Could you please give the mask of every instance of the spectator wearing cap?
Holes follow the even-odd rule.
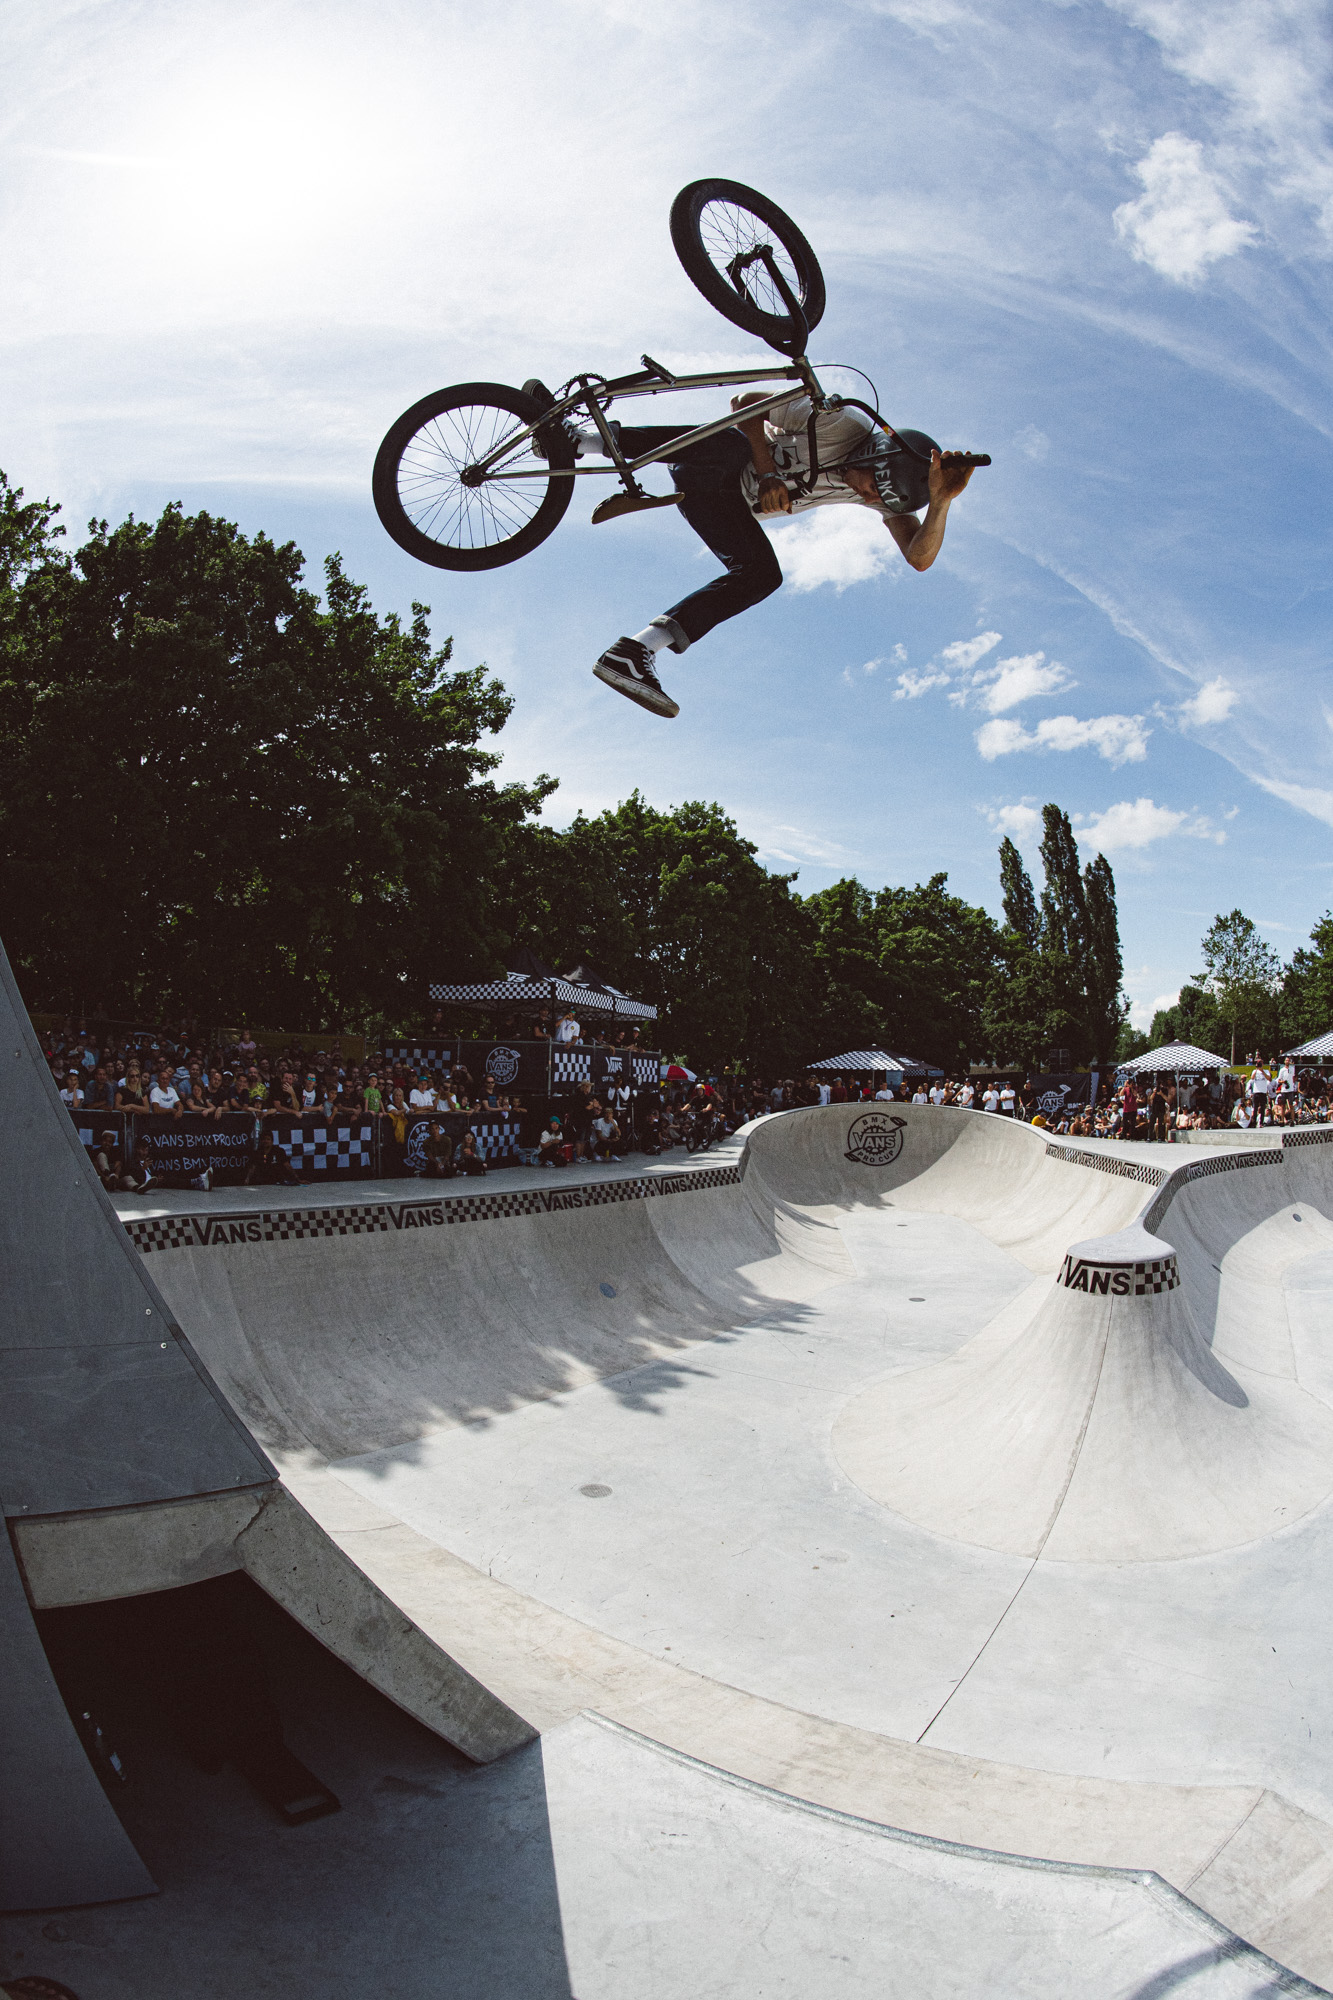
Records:
[[[93,1154],[93,1165],[103,1185],[109,1192],[126,1191],[143,1192],[152,1185],[152,1175],[146,1172],[137,1178],[125,1162],[114,1128],[107,1128],[101,1132],[98,1148]]]
[[[560,1118],[552,1114],[547,1120],[539,1138],[538,1161],[539,1166],[557,1166],[563,1163],[561,1156],[565,1141]]]
[[[417,1113],[429,1112],[437,1108],[437,1095],[427,1073],[423,1072],[419,1077],[409,1096],[408,1103],[409,1109]]]
[[[67,1071],[64,1085],[60,1091],[60,1096],[67,1109],[74,1113],[82,1108],[84,1100],[83,1093],[79,1083],[79,1070],[72,1068]]]

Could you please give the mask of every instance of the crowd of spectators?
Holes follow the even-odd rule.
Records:
[[[429,1178],[486,1172],[474,1135],[459,1128],[459,1118],[519,1125],[528,1156],[551,1168],[589,1160],[619,1162],[630,1151],[656,1157],[684,1144],[732,1132],[751,1119],[807,1105],[902,1102],[966,1109],[1022,1121],[1069,1137],[1171,1141],[1184,1131],[1327,1122],[1331,1116],[1329,1079],[1276,1060],[1256,1063],[1247,1075],[1220,1073],[1198,1078],[1151,1077],[1101,1081],[1095,1102],[1012,1072],[950,1077],[938,1073],[899,1080],[812,1072],[773,1080],[732,1075],[701,1081],[682,1071],[661,1087],[633,1082],[631,1068],[597,1092],[586,1082],[558,1098],[528,1104],[489,1074],[476,1079],[461,1060],[425,1069],[381,1052],[359,1059],[345,1053],[337,1036],[310,1051],[297,1039],[275,1054],[263,1051],[244,1028],[232,1036],[208,1036],[188,1019],[170,1031],[147,1032],[96,1019],[49,1034],[43,1046],[64,1103],[81,1121],[105,1110],[132,1113],[149,1120],[250,1118],[258,1143],[246,1179],[296,1183],[297,1177],[272,1132],[279,1122],[302,1114],[379,1119],[401,1145],[413,1120],[432,1120],[422,1155]],[[572,1013],[490,1022],[494,1040],[552,1040],[562,1045],[635,1052],[643,1046],[641,1029],[620,1026],[587,1032]],[[95,1165],[108,1187],[144,1189],[151,1179],[122,1155],[114,1127],[96,1133]],[[424,1041],[452,1038],[441,1012],[424,1031]]]

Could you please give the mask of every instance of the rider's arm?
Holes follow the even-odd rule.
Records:
[[[749,420],[738,422],[737,426],[749,443],[755,470],[760,482],[760,505],[763,512],[790,512],[790,497],[785,482],[778,473],[766,430],[764,417],[760,416]],[[767,400],[760,391],[732,398],[732,410],[738,411],[750,404]],[[766,489],[764,481],[773,482]]]
[[[932,565],[942,545],[950,503],[967,487],[974,467],[963,462],[963,454],[952,452],[942,455],[937,451],[932,454],[929,482],[930,497],[924,520],[913,514],[883,514],[885,524],[910,566],[922,573]],[[880,503],[870,475],[861,468],[846,468],[841,475],[870,504],[878,507]]]

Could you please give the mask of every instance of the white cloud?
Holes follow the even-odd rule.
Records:
[[[1209,264],[1243,249],[1258,236],[1254,225],[1231,215],[1220,179],[1204,165],[1202,144],[1174,131],[1157,139],[1134,169],[1144,187],[1144,195],[1115,209],[1113,218],[1117,233],[1129,243],[1133,256],[1178,283],[1199,279]]]
[[[750,825],[745,829],[755,841],[760,859],[766,862],[773,861],[789,867],[812,863],[835,867],[855,862],[856,856],[844,846],[798,826],[776,822],[761,822],[758,826]]]
[[[1194,83],[1219,94],[1228,107],[1230,132],[1277,193],[1310,203],[1326,231],[1333,234],[1333,166],[1327,144],[1326,126],[1330,54],[1326,9],[1320,4],[1280,3],[1256,8],[1252,0],[1210,0],[1206,7],[1193,0],[1112,0],[1112,4],[1157,41],[1167,62]]]
[[[866,661],[863,665],[862,671],[866,675],[871,675],[876,672],[879,667],[884,664],[884,658],[882,656]]]
[[[985,808],[986,815],[995,831],[1011,838],[1020,846],[1033,844],[1042,828],[1041,814],[1035,806],[1022,802],[999,808]]]
[[[1028,458],[1036,462],[1044,461],[1048,457],[1050,449],[1050,440],[1048,435],[1034,425],[1029,424],[1018,431],[1012,441]]]
[[[1202,815],[1156,805],[1150,798],[1141,797],[1134,801],[1122,801],[1091,817],[1077,816],[1076,837],[1081,845],[1106,853],[1127,850],[1139,850],[1177,833],[1223,845],[1227,836]]]
[[[1305,812],[1333,827],[1333,790],[1272,779],[1254,772],[1254,779],[1266,792]]]
[[[1018,720],[1002,717],[987,723],[974,734],[979,753],[987,762],[1015,752],[1049,749],[1063,752],[1092,746],[1112,766],[1145,759],[1149,732],[1141,716],[1112,715],[1081,720],[1070,715],[1044,719],[1029,733]]]
[[[1075,684],[1059,662],[1045,663],[1045,653],[1040,651],[1029,655],[1012,657],[998,662],[994,668],[975,675],[974,679],[981,687],[979,698],[982,706],[991,714],[998,714],[1036,696],[1062,691]]]
[[[804,593],[830,584],[839,593],[850,586],[875,579],[887,572],[899,555],[879,516],[862,507],[822,507],[774,530],[773,541],[790,590]]]
[[[1202,686],[1194,697],[1181,704],[1179,712],[1184,721],[1195,726],[1203,726],[1222,722],[1228,718],[1239,695],[1223,678],[1219,677]]]
[[[1147,1032],[1156,1013],[1171,1009],[1178,1002],[1180,989],[1178,987],[1173,991],[1156,995],[1152,1000],[1134,1000],[1131,1005],[1130,1014],[1131,1025],[1142,1032]]]
[[[970,671],[991,651],[1001,642],[1002,636],[999,632],[986,631],[970,639],[952,642],[941,649],[938,657],[943,666],[952,674],[962,674]]]
[[[917,699],[934,688],[947,685],[950,677],[944,673],[909,669],[897,676],[897,685],[894,696],[894,700]]]

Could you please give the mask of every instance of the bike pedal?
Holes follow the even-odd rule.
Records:
[[[615,495],[598,504],[591,516],[591,524],[599,524],[633,512],[678,504],[686,496],[677,492],[664,495],[644,495],[638,496],[627,494]]]

